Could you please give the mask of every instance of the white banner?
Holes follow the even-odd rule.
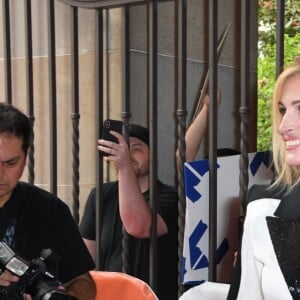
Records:
[[[208,280],[209,244],[208,245],[209,233],[209,173],[208,160],[189,162],[184,165],[186,202],[186,215],[183,254],[183,262],[181,278],[183,284],[196,284]],[[239,180],[240,172],[239,165],[240,155],[221,157],[217,159],[218,168],[217,173],[217,254],[218,267],[217,265],[218,282],[230,282],[233,266],[234,252],[238,250],[239,243],[241,206],[239,199]],[[261,184],[268,184],[272,178],[272,174],[269,152],[249,153],[249,187],[256,183]]]

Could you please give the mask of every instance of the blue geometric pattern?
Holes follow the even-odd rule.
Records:
[[[208,258],[201,250],[198,245],[199,242],[201,238],[207,230],[208,226],[208,225],[204,223],[201,219],[199,223],[197,226],[194,231],[191,235],[189,239],[190,259],[190,261],[192,269],[196,270],[202,268],[207,268],[209,263]],[[217,259],[217,263],[219,263],[222,259],[226,253],[228,249],[229,248],[227,239],[225,238],[222,242],[220,246],[218,247],[216,255]]]
[[[201,181],[198,176],[195,175],[189,168],[185,168],[184,171],[185,181],[189,183],[188,185],[185,185],[185,192],[187,197],[193,202],[194,202],[198,201],[201,197],[201,193],[195,188],[199,183]],[[206,160],[202,160],[200,165],[198,165],[192,162],[188,163],[197,170],[198,174],[198,175],[205,176],[205,174],[209,172],[209,162],[206,158]],[[219,167],[218,163],[217,165],[217,169]]]
[[[187,197],[193,202],[197,201],[201,196],[201,195],[194,187],[199,184],[200,180],[200,179],[193,174],[189,169],[185,169],[185,177],[187,181],[188,183],[189,181],[189,186],[185,188],[185,192]]]
[[[271,158],[271,153],[268,151],[264,152],[257,152],[251,162],[250,165],[251,174],[254,176],[255,176],[257,172],[261,165],[262,164],[263,164],[268,167],[269,165],[270,167],[272,156]]]
[[[205,225],[201,219],[199,223],[189,238],[190,257],[190,261],[192,269],[196,269],[203,268],[208,266],[208,259],[206,256],[197,245],[198,245],[199,241],[202,237],[206,231],[208,227],[206,223]]]

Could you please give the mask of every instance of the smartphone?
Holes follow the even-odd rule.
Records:
[[[114,136],[110,134],[110,131],[115,131],[121,134],[122,136],[123,132],[123,122],[119,120],[106,119],[103,123],[101,139],[103,139],[116,143],[118,143],[118,141]],[[100,151],[101,155],[104,156],[108,156],[108,154],[104,152]]]

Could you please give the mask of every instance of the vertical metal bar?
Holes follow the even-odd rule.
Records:
[[[25,0],[25,47],[26,55],[25,53],[26,69],[26,81],[27,107],[27,111],[30,122],[33,128],[35,119],[34,114],[34,105],[33,82],[33,70],[32,37],[32,21],[31,4],[31,0]],[[34,171],[35,162],[34,157],[34,144],[32,140],[32,144],[29,150],[28,159],[28,180],[30,183],[34,183],[35,176]]]
[[[129,133],[128,128],[130,116],[131,116],[130,111],[130,66],[130,58],[129,35],[129,6],[125,5],[122,9],[122,20],[123,24],[122,29],[122,103],[122,107],[123,111],[121,115],[125,128],[124,136],[127,141],[129,141]],[[122,253],[122,270],[125,274],[129,272],[129,244],[128,246],[129,237],[123,226]]]
[[[283,69],[284,65],[284,16],[285,4],[285,0],[277,0],[277,6],[276,27],[276,77],[280,74]]]
[[[130,42],[129,35],[130,37],[129,18],[129,7],[130,6],[126,5],[122,8],[122,19],[123,23],[122,30],[122,90],[123,108],[124,112],[122,113],[122,117],[124,122],[128,122],[131,115],[130,112]]]
[[[103,120],[103,66],[104,68],[103,53],[103,10],[100,8],[96,10],[96,121],[96,128],[97,136],[100,137]],[[96,180],[97,184],[96,189],[96,254],[96,267],[99,271],[101,268],[101,229],[100,231],[101,223],[102,201],[101,193],[103,184],[103,161],[100,156],[99,151],[97,151],[96,160],[97,164],[96,175]]]
[[[73,216],[76,222],[79,223],[79,192],[80,194],[79,185],[79,168],[80,164],[79,155],[79,121],[80,117],[79,108],[79,61],[78,38],[78,7],[71,7],[72,12],[71,19],[72,25],[71,23],[72,36],[71,34],[72,50],[72,112],[71,116],[72,120],[72,143],[73,141],[72,150],[73,161],[72,170],[73,170],[72,177],[72,184],[73,182],[72,191],[73,201],[72,206]]]
[[[106,94],[105,105],[106,108],[104,113],[104,110],[102,115],[109,116],[110,110],[111,110],[110,99],[110,57],[111,59],[110,52],[110,36],[111,38],[110,31],[110,9],[105,9],[103,10],[104,16],[104,21],[103,19],[105,31],[106,32],[102,33],[106,35],[103,37],[105,42],[103,46],[104,48],[105,46],[104,56],[105,60],[104,61],[105,66],[104,71],[104,80]],[[103,173],[104,178],[109,178],[110,171],[110,167],[105,169],[105,174]]]
[[[152,210],[152,220],[150,244],[149,273],[150,284],[153,290],[157,291],[157,282],[156,280],[157,268],[157,210],[156,198],[157,190],[156,192],[157,178],[157,74],[157,35],[157,0],[152,0],[149,5],[149,118],[150,148],[150,206]]]
[[[4,54],[4,75],[5,97],[5,101],[10,104],[12,103],[12,80],[11,59],[11,47],[10,26],[10,11],[9,0],[3,0],[2,6],[3,6],[3,32]]]
[[[209,122],[209,171],[210,169],[209,177],[209,264],[208,277],[209,281],[216,281],[216,266],[217,262],[216,257],[216,248],[217,226],[217,167],[216,169],[217,161],[216,157],[217,155],[217,129],[218,125],[217,118],[217,68],[218,56],[217,58],[218,38],[218,0],[211,0],[209,3],[209,68],[209,91],[210,99]]]
[[[186,145],[185,141],[186,125],[186,118],[187,114],[186,105],[187,76],[186,63],[186,56],[187,30],[186,25],[187,19],[187,5],[186,0],[178,0],[175,2],[176,16],[175,24],[176,32],[175,36],[176,38],[176,68],[175,85],[177,88],[175,92],[176,94],[176,101],[178,104],[177,114],[178,124],[178,147],[179,151],[178,174],[178,195],[179,199],[178,206],[178,265],[178,298],[184,293],[184,287],[181,283],[181,275],[184,233],[185,221],[185,211],[186,207],[184,179],[184,164],[186,160]]]
[[[55,195],[57,195],[57,119],[56,86],[56,71],[55,42],[55,9],[53,0],[48,0],[48,47],[49,55],[48,53],[49,61],[48,65],[49,67],[49,96],[50,106],[49,110],[50,114],[50,191]]]
[[[241,14],[242,18],[241,39],[241,105],[240,109],[241,119],[241,140],[240,144],[241,150],[240,163],[240,176],[239,181],[240,189],[239,196],[244,210],[245,212],[245,200],[248,188],[249,177],[248,172],[249,159],[248,158],[248,137],[249,133],[248,128],[248,114],[249,92],[249,75],[250,47],[249,32],[250,26],[249,13],[250,5],[249,0],[242,0],[242,9]]]

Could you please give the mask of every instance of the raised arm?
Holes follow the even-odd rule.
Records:
[[[209,105],[209,100],[208,96],[205,96],[204,101],[202,108],[199,113],[196,117],[195,119],[188,128],[186,132],[185,140],[186,142],[186,161],[190,161],[194,160],[198,152],[202,142],[207,130],[208,121]]]
[[[142,193],[148,190],[149,184],[149,178],[147,169],[149,157],[148,148],[146,144],[142,145],[138,143],[131,143],[131,147],[130,152],[128,146],[122,135],[115,132],[111,133],[119,140],[119,144],[114,143],[104,140],[98,140],[98,149],[109,153],[109,156],[105,157],[106,160],[114,162],[118,172],[119,188],[119,206],[121,219],[126,230],[132,236],[139,238],[145,238],[150,237],[150,231],[152,219],[151,210],[145,200]],[[166,224],[160,215],[157,215],[157,232],[158,236],[166,234],[168,231]]]
[[[195,160],[195,159],[207,130],[208,123],[209,109],[209,98],[207,94],[203,100],[203,105],[200,111],[194,120],[188,128],[186,132],[185,138],[186,146],[186,160],[187,162]],[[179,159],[179,151],[177,148],[176,155],[177,166],[178,165]],[[221,98],[220,93],[218,89],[218,106]]]

